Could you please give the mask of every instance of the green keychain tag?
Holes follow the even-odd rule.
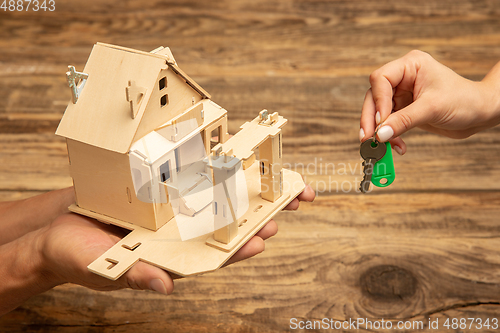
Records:
[[[392,148],[389,142],[385,142],[387,150],[383,158],[375,163],[374,168],[371,179],[371,181],[375,186],[380,187],[384,187],[388,186],[394,182],[395,178],[395,174],[393,158],[392,153]]]

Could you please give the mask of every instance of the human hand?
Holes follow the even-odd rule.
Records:
[[[37,230],[49,224],[59,216],[68,212],[68,207],[75,202],[74,191],[73,187],[69,187],[64,189],[49,192],[22,200],[6,202],[0,202],[0,245],[6,244],[19,238],[30,232]]]
[[[419,51],[412,51],[403,57],[387,64],[375,71],[370,76],[371,89],[367,92],[363,106],[360,124],[360,140],[364,141],[374,135],[376,125],[381,124],[377,133],[377,139],[382,142],[390,141],[396,152],[403,155],[406,151],[406,144],[399,136],[414,127],[419,127],[425,130],[453,138],[465,138],[481,130],[497,125],[500,121],[500,109],[497,96],[499,84],[498,74],[500,68],[498,64],[482,82],[474,82],[463,78],[450,69],[433,59],[429,54]]]
[[[45,274],[55,285],[68,282],[78,284],[96,290],[113,290],[126,288],[152,290],[169,295],[174,287],[172,276],[167,272],[155,266],[139,261],[121,277],[115,281],[110,280],[88,271],[87,266],[119,241],[126,233],[120,228],[111,225],[107,225],[92,219],[76,214],[71,213],[62,215],[47,227],[41,230],[42,256],[45,261]],[[264,241],[277,233],[277,223],[271,220],[238,251],[233,256],[225,265],[249,258],[263,251],[265,247]],[[287,210],[297,210],[300,201],[312,201],[316,193],[307,185],[305,190],[286,207]]]

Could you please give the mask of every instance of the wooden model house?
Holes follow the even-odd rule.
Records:
[[[281,129],[287,121],[276,113],[269,115],[265,109],[252,121],[244,124],[239,132],[230,139],[227,133],[227,111],[210,100],[210,95],[179,68],[170,50],[162,47],[148,53],[116,46],[98,43],[94,47],[83,72],[76,72],[72,66],[67,74],[73,97],[66,110],[56,133],[66,138],[70,165],[77,201],[70,207],[71,211],[132,230],[125,238],[88,267],[91,271],[112,279],[118,278],[138,260],[144,260],[182,276],[196,274],[217,269],[274,215],[302,191],[304,186],[299,174],[281,168],[282,150]],[[257,164],[254,151],[259,148],[260,160]]]

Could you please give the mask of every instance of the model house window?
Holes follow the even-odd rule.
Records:
[[[165,182],[170,179],[171,174],[170,167],[170,160],[160,166],[160,177],[162,182]]]
[[[165,88],[167,84],[166,77],[164,77],[160,79],[159,82],[159,90],[161,90]]]
[[[220,130],[221,126],[217,126],[211,133],[210,138],[211,148],[214,148],[219,142],[220,144]]]
[[[160,100],[161,107],[163,107],[167,105],[168,105],[169,101],[168,96],[168,94],[166,94],[162,96]]]

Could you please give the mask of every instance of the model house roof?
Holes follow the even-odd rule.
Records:
[[[209,94],[205,91],[175,65],[175,61],[169,52],[164,54],[150,53],[99,43],[94,46],[83,72],[88,74],[88,79],[76,104],[70,102],[55,134],[68,138],[106,149],[122,153],[128,152],[144,114],[160,71],[164,69],[170,68],[198,93],[205,98],[210,98]],[[131,117],[130,104],[126,98],[125,90],[131,80],[139,87],[146,87],[145,91],[135,117]]]

